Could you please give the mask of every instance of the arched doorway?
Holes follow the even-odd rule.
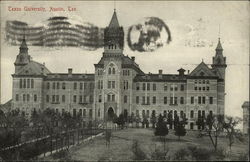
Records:
[[[112,121],[115,115],[114,111],[112,107],[109,107],[107,114],[108,112],[108,118],[107,119],[108,121]]]

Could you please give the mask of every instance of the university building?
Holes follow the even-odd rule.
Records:
[[[119,25],[116,12],[114,12],[109,25],[104,31],[104,52],[99,62],[94,64],[95,70],[94,74],[74,73],[72,69],[68,69],[68,73],[52,73],[44,65],[32,60],[28,52],[28,48],[24,38],[22,42],[15,63],[15,73],[12,75],[13,79],[13,94],[12,109],[19,109],[29,116],[34,109],[39,110],[43,110],[47,108],[53,108],[56,112],[61,113],[68,110],[74,116],[80,114],[86,122],[97,121],[103,121],[114,114],[118,115],[122,113],[133,114],[142,117],[146,115],[150,117],[153,112],[157,115],[170,113],[182,116],[185,114],[188,119],[188,128],[195,129],[198,116],[206,116],[210,113],[217,114],[224,114],[225,92],[225,81],[226,59],[223,55],[223,49],[219,40],[215,51],[215,55],[212,59],[212,64],[210,68],[203,61],[190,73],[186,73],[184,69],[180,68],[177,74],[164,74],[161,69],[157,74],[145,73],[141,70],[134,57],[125,56],[123,52],[124,44],[124,32],[123,27]]]

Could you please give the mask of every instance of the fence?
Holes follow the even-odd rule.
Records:
[[[49,152],[51,153],[56,152],[63,149],[68,149],[69,147],[78,143],[78,144],[85,139],[91,138],[94,134],[95,135],[105,131],[102,129],[96,129],[92,128],[94,129],[77,129],[59,132],[60,133],[51,134],[44,137],[39,138],[28,141],[11,146],[3,148],[0,149],[0,157],[4,160],[24,160],[33,159],[40,155],[44,155]]]

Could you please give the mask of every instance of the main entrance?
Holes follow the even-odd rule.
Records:
[[[115,116],[114,111],[112,107],[109,107],[108,112],[107,111],[108,116],[107,120],[110,121],[112,121],[114,117]]]

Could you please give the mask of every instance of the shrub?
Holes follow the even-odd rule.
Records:
[[[134,140],[132,146],[132,151],[134,155],[133,159],[136,160],[145,160],[146,159],[146,155],[141,148],[138,141],[136,140]]]
[[[160,149],[156,149],[155,151],[151,153],[151,160],[158,160],[156,161],[161,160],[170,160],[168,156],[167,155],[169,151],[168,147],[167,149],[166,147],[165,151]]]
[[[189,146],[186,148],[190,151],[190,155],[191,155],[193,159],[198,160],[209,160],[211,156],[211,151],[205,148],[199,148],[196,146],[191,146],[193,145]]]
[[[188,148],[180,148],[182,149],[177,150],[174,155],[173,160],[191,160],[191,158],[188,150],[186,149]]]

